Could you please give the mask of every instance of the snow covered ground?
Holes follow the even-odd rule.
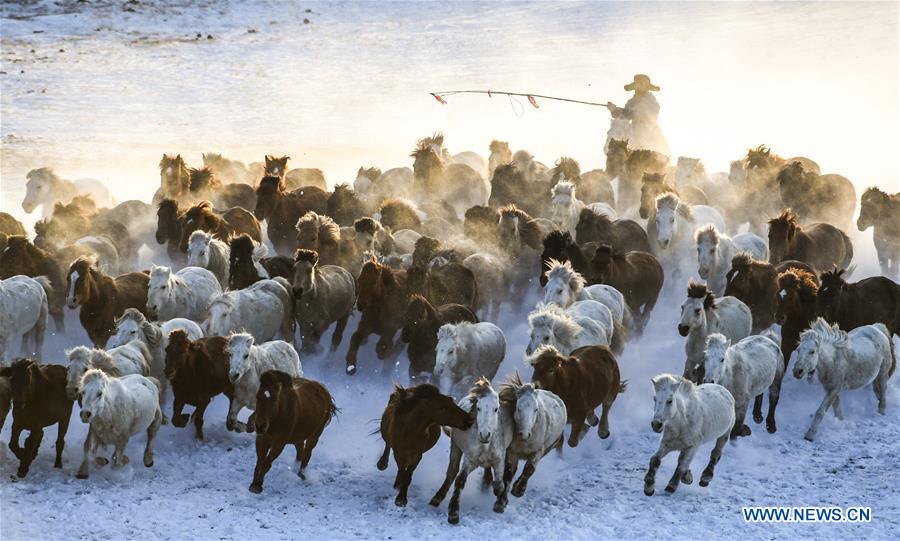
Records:
[[[766,141],[785,154],[806,154],[860,182],[897,189],[897,126],[883,126],[883,139],[855,138],[874,114],[896,111],[896,82],[866,88],[873,95],[844,120],[846,136],[819,137],[804,116],[820,102],[791,88],[779,103],[770,104],[771,95],[741,97],[748,111],[734,111],[727,130],[722,115],[693,119],[698,105],[671,83],[712,76],[662,64],[692,52],[712,55],[710,72],[736,61],[724,38],[688,39],[688,22],[726,19],[761,41],[752,21],[771,20],[775,36],[788,31],[787,18],[802,16],[815,29],[781,58],[768,58],[780,75],[801,51],[820,53],[823,40],[834,42],[833,71],[821,72],[819,63],[796,68],[827,87],[821,93],[840,100],[853,68],[841,63],[863,50],[875,61],[896,59],[896,5],[867,6],[870,15],[834,21],[838,7],[758,4],[743,7],[657,6],[642,28],[634,29],[641,8],[611,4],[478,4],[97,2],[91,4],[65,1],[2,5],[2,130],[0,208],[32,224],[20,207],[26,170],[49,163],[71,178],[91,174],[107,181],[119,198],[148,197],[159,183],[155,165],[162,152],[182,151],[194,165],[201,151],[218,150],[250,162],[266,152],[291,152],[296,165],[322,166],[331,182],[351,180],[358,165],[405,165],[411,141],[438,128],[448,132],[450,149],[485,149],[491,137],[506,138],[550,161],[561,154],[575,155],[586,168],[601,166],[605,114],[547,104],[518,120],[506,106],[458,100],[442,109],[423,93],[445,85],[514,85],[599,99],[622,98],[621,85],[637,70],[666,80],[663,124],[676,151],[708,157],[716,169],[747,146]],[[683,368],[683,340],[676,332],[676,317],[684,292],[681,285],[668,288],[642,341],[629,343],[619,365],[630,386],[611,409],[611,439],[600,441],[593,430],[578,448],[543,460],[523,499],[512,498],[504,515],[491,512],[492,496],[480,492],[475,474],[462,495],[460,526],[446,524],[446,503],[438,510],[427,504],[443,478],[449,449],[446,437],[426,456],[415,475],[407,508],[394,507],[393,466],[381,473],[374,466],[383,445],[373,432],[394,380],[405,381],[405,363],[393,374],[377,374],[372,342],[360,353],[360,373],[352,379],[342,374],[346,340],[336,354],[303,359],[305,374],[326,383],[341,410],[314,452],[307,481],[299,480],[289,451],[274,464],[261,496],[247,491],[255,459],[252,436],[225,431],[226,400],[218,399],[206,414],[205,442],[196,442],[192,430],[164,426],[157,437],[155,466],[96,470],[87,482],[74,479],[86,428],[75,415],[69,431],[62,470],[52,469],[53,428],[47,431],[41,451],[26,480],[15,479],[15,461],[6,448],[0,461],[0,535],[3,539],[142,538],[186,539],[351,538],[701,538],[897,538],[900,534],[900,379],[890,382],[887,414],[880,417],[870,388],[843,396],[844,422],[827,415],[815,444],[801,439],[823,394],[821,387],[786,377],[778,412],[779,431],[772,436],[755,424],[753,435],[728,445],[709,488],[682,485],[674,496],[661,491],[675,464],[671,454],[658,473],[656,497],[643,496],[642,479],[659,437],[650,431],[652,375]],[[867,524],[745,524],[740,507],[750,505],[872,506],[873,520]],[[527,332],[524,314],[505,314],[499,322],[511,344],[497,380],[517,371],[529,377],[523,358]],[[63,363],[65,348],[88,342],[74,312],[67,313],[67,335],[47,338],[46,360]],[[870,233],[852,232],[859,267],[854,279],[877,273]],[[630,44],[628,36],[650,37],[665,30],[678,36],[671,48],[652,54],[650,45]],[[863,160],[854,144],[888,148]],[[709,444],[694,459],[695,474],[706,465]],[[776,124],[784,110],[793,108],[798,122]],[[144,440],[140,435],[129,445],[129,455],[138,457]],[[865,84],[877,69],[866,69],[853,84]],[[711,98],[710,107],[732,107]],[[0,439],[9,439],[9,419]]]

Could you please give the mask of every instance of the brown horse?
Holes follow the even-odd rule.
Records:
[[[651,252],[647,232],[636,221],[625,219],[611,221],[607,216],[593,212],[591,209],[587,208],[581,211],[576,229],[576,242],[582,246],[590,242],[595,242],[599,244],[609,244],[616,249],[624,252],[631,251]]]
[[[175,199],[165,198],[160,201],[157,206],[157,227],[155,235],[156,240],[159,245],[166,244],[167,254],[173,261],[177,262],[186,260],[185,253],[181,252],[180,245],[182,236],[184,220],[184,211],[179,208],[179,204]]]
[[[895,335],[900,334],[900,285],[888,278],[881,276],[866,278],[854,283],[847,283],[844,278],[845,269],[835,269],[820,274],[821,284],[817,294],[818,313],[831,323],[838,323],[842,331],[848,331],[864,325],[882,323]]]
[[[161,185],[160,189],[154,197],[154,202],[157,203],[163,199],[171,199],[178,200],[189,197],[190,187],[190,172],[184,160],[180,154],[173,156],[164,154],[159,163]]]
[[[13,402],[13,418],[9,448],[20,461],[17,474],[21,479],[26,476],[32,461],[36,458],[43,436],[43,429],[54,424],[58,424],[54,468],[62,468],[62,456],[65,444],[65,440],[74,401],[68,399],[65,389],[67,382],[67,368],[60,365],[39,365],[34,359],[19,359],[10,366],[0,368],[0,377],[8,378]],[[19,443],[22,430],[30,431],[23,450]]]
[[[286,185],[280,176],[266,176],[261,181],[256,191],[257,195],[257,203],[254,211],[255,217],[259,220],[266,220],[268,237],[279,254],[286,255],[292,254],[296,246],[296,233],[295,226],[300,217],[310,211],[325,215],[328,197],[325,191],[315,187],[306,187],[290,192],[286,191]]]
[[[190,169],[190,191],[193,200],[211,200],[216,207],[225,208],[241,207],[245,209],[254,209],[256,204],[256,195],[253,187],[244,183],[224,185],[209,167]]]
[[[64,308],[66,301],[66,282],[60,267],[51,254],[35,246],[24,236],[15,235],[7,238],[6,246],[0,254],[0,279],[4,280],[17,275],[23,275],[35,278],[39,276],[45,276],[49,279],[52,289],[52,293],[49,297],[49,313],[54,319],[55,325],[58,332],[64,332]]]
[[[22,223],[20,222],[11,215],[5,212],[0,212],[0,234],[8,236],[20,235],[23,236],[27,234]]]
[[[783,205],[794,209],[808,220],[835,224],[841,228],[849,228],[852,224],[852,217],[855,211],[857,198],[855,190],[850,180],[840,175],[834,174],[819,175],[815,172],[807,171],[799,160],[783,167],[777,176],[781,198]]]
[[[534,180],[528,180],[523,172],[513,164],[509,163],[496,168],[491,182],[491,191],[488,203],[491,207],[497,208],[511,205],[515,205],[530,215],[548,215],[550,200],[548,196],[552,188],[550,181]]]
[[[333,192],[328,198],[326,206],[326,213],[340,226],[345,227],[349,227],[353,225],[354,221],[370,214],[370,210],[366,204],[361,200],[355,190],[350,186],[346,184],[337,184]],[[378,174],[380,177],[380,170]]]
[[[231,238],[242,234],[246,234],[259,243],[262,239],[261,231],[259,222],[250,211],[240,207],[232,208],[222,213],[214,211],[212,203],[208,201],[202,201],[186,211],[184,217],[180,247],[182,252],[186,252],[190,236],[194,231],[199,230],[211,233],[213,237],[228,243]]]
[[[406,272],[395,270],[372,259],[363,265],[358,280],[358,295],[357,306],[361,313],[357,329],[352,335],[346,357],[346,371],[349,376],[357,372],[357,351],[371,333],[377,334],[381,337],[376,345],[376,353],[379,359],[384,360],[392,358],[397,352],[394,343],[394,336],[403,326],[403,315],[408,304],[409,296],[406,284]]]
[[[405,388],[395,384],[394,390],[382,415],[380,425],[380,434],[385,443],[384,451],[377,463],[377,468],[382,471],[387,468],[391,450],[398,470],[393,487],[400,490],[394,502],[398,506],[407,506],[407,493],[413,474],[423,455],[435,445],[440,437],[442,425],[467,430],[471,425],[470,414],[458,406],[451,397],[441,394],[435,385],[425,384]]]
[[[477,323],[478,319],[469,307],[453,303],[436,306],[432,305],[426,298],[420,295],[412,295],[403,317],[403,325],[401,333],[401,340],[408,345],[407,352],[409,360],[409,377],[412,382],[426,374],[433,374],[436,358],[437,335],[441,325],[465,321]]]
[[[209,168],[216,177],[227,183],[234,183],[251,184],[255,183],[256,179],[248,166],[242,162],[224,157],[222,154],[210,152],[202,154],[204,168]]]
[[[233,386],[229,378],[229,364],[228,339],[220,336],[207,337],[191,342],[184,331],[179,329],[171,332],[165,354],[165,377],[171,381],[174,398],[172,424],[179,428],[187,425],[190,416],[182,413],[183,407],[187,405],[195,406],[193,416],[196,438],[203,441],[204,413],[212,399],[222,393],[231,401],[234,391]]]
[[[541,346],[528,360],[534,369],[532,380],[536,387],[552,392],[559,396],[566,405],[568,420],[573,427],[567,444],[573,448],[580,442],[582,430],[587,430],[585,419],[589,420],[592,426],[599,422],[594,411],[599,405],[603,406],[598,428],[598,436],[603,439],[609,436],[608,413],[618,394],[625,391],[626,383],[621,381],[617,360],[611,350],[605,346],[587,346],[576,349],[567,357],[551,346]]]
[[[618,252],[610,245],[604,244],[599,246],[593,257],[590,274],[597,283],[610,285],[622,293],[629,308],[636,320],[636,332],[642,332],[658,299],[664,280],[664,273],[661,265],[656,257],[650,253],[638,251]]]
[[[454,304],[460,304],[468,307],[474,311],[479,307],[479,300],[477,282],[474,273],[460,263],[450,262],[440,266],[428,265],[412,265],[407,271],[407,287],[410,294],[418,294],[424,296],[434,305]]]
[[[422,221],[413,206],[407,202],[395,199],[387,199],[380,204],[377,211],[380,215],[380,223],[394,231],[398,231],[402,229],[410,229],[419,232],[422,228]]]
[[[541,273],[539,279],[541,287],[545,286],[547,282],[547,273],[550,268],[550,259],[555,260],[561,263],[568,261],[577,272],[583,276],[590,276],[591,270],[590,263],[582,248],[577,245],[568,231],[560,231],[556,230],[549,233],[542,241],[543,249],[541,256]]]
[[[861,198],[860,212],[857,222],[857,227],[861,232],[873,226],[873,239],[881,269],[883,275],[896,279],[900,278],[900,218],[900,193],[891,195],[875,187],[870,187],[863,194]]]
[[[245,233],[232,239],[230,244],[229,279],[229,289],[236,290],[245,288],[265,278],[281,277],[290,280],[293,274],[293,259],[287,256],[259,257],[257,266],[255,253],[259,245]]]
[[[500,212],[496,207],[490,206],[473,206],[465,212],[463,227],[465,236],[473,241],[486,248],[496,246],[498,241],[497,234],[497,224],[500,218]]]
[[[327,184],[321,170],[313,168],[296,168],[288,170],[287,163],[290,159],[289,155],[276,158],[270,155],[265,155],[265,176],[276,176],[282,179],[285,185],[288,190],[297,190],[301,188],[316,188],[327,192]]]
[[[325,428],[338,411],[329,392],[321,383],[303,378],[293,378],[288,374],[274,369],[262,373],[256,400],[256,449],[257,459],[253,477],[249,490],[254,493],[262,493],[264,477],[287,444],[295,445],[297,461],[301,464],[297,475],[302,479],[306,479],[305,473],[313,450]]]
[[[750,308],[752,316],[752,333],[756,334],[770,327],[774,322],[775,314],[778,301],[778,271],[770,262],[754,260],[751,254],[744,251],[735,255],[732,259],[731,268],[726,275],[726,286],[724,296],[732,296],[742,301]]]
[[[786,373],[791,355],[798,346],[801,332],[808,328],[818,315],[817,310],[817,300],[818,288],[814,274],[798,268],[792,268],[778,274],[778,286],[780,301],[777,306],[775,317],[776,321],[781,324],[781,345]]]
[[[664,173],[669,158],[652,150],[628,148],[628,142],[611,139],[608,143],[606,166],[607,174],[612,178],[619,177],[618,193],[616,198],[618,211],[622,213],[639,204],[640,184],[645,173]]]
[[[848,236],[841,230],[829,224],[823,223],[809,224],[803,228],[799,223],[797,215],[789,208],[783,210],[779,216],[768,221],[769,227],[768,237],[770,254],[769,261],[774,264],[787,259],[794,259],[807,263],[817,270],[823,270],[835,267],[848,268],[853,256],[853,246]]]
[[[106,275],[97,267],[96,261],[91,258],[80,258],[73,262],[68,270],[66,286],[68,307],[74,309],[80,306],[79,320],[96,347],[104,347],[109,338],[116,332],[115,320],[128,308],[136,308],[146,316],[146,308],[149,284],[149,274],[142,272],[134,272],[120,275],[114,278]]]

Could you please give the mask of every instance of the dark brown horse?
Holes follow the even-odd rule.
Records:
[[[590,274],[597,283],[610,285],[622,293],[629,308],[636,321],[636,332],[642,332],[658,299],[664,280],[664,273],[661,265],[655,256],[647,252],[633,251],[620,253],[607,243],[599,246],[593,257]]]
[[[821,284],[818,291],[817,300],[819,314],[831,323],[837,323],[843,331],[848,331],[864,325],[882,323],[895,335],[900,334],[900,285],[888,278],[880,276],[866,278],[854,283],[847,283],[844,278],[845,269],[835,269],[820,274]]]
[[[832,223],[841,228],[849,228],[852,224],[852,217],[855,211],[857,198],[855,190],[850,180],[840,175],[834,174],[819,175],[815,172],[805,170],[803,164],[798,160],[783,167],[777,176],[781,198],[783,205],[792,208],[809,221]]]
[[[352,335],[346,358],[346,371],[349,376],[357,372],[357,351],[371,333],[380,335],[375,352],[380,360],[391,359],[398,352],[394,344],[394,336],[403,326],[403,316],[409,301],[409,295],[406,284],[406,272],[395,270],[379,263],[374,258],[364,264],[358,278],[358,295],[357,306],[361,313],[357,329]]]
[[[434,305],[454,304],[460,304],[468,307],[474,311],[479,307],[479,300],[477,282],[474,273],[460,263],[450,262],[443,265],[419,265],[413,264],[407,271],[407,287],[410,294],[418,294],[424,296]]]
[[[778,303],[778,271],[770,262],[754,260],[751,254],[742,252],[735,255],[732,259],[731,268],[726,275],[726,288],[724,292],[724,296],[732,296],[744,302],[751,310],[753,323],[752,332],[756,334],[770,327],[774,321],[776,308]]]
[[[80,306],[79,320],[96,347],[104,347],[109,338],[116,332],[115,320],[128,308],[136,308],[146,316],[147,312],[146,308],[149,284],[149,274],[142,272],[134,272],[120,275],[114,278],[106,275],[97,267],[96,261],[91,258],[78,258],[68,269],[66,284],[67,298],[66,302],[70,309],[74,309]]]
[[[257,220],[266,220],[268,236],[279,255],[291,255],[296,247],[296,233],[295,226],[300,217],[310,211],[314,211],[319,214],[325,214],[327,205],[328,197],[325,191],[315,187],[304,187],[291,192],[286,191],[285,183],[279,176],[266,176],[261,181],[257,189],[257,204],[254,212]]]
[[[464,233],[466,237],[487,248],[496,246],[498,241],[497,232],[497,227],[500,217],[500,212],[496,207],[490,206],[473,206],[465,212],[463,227],[464,227]]]
[[[217,208],[229,208],[240,207],[246,209],[254,209],[256,204],[256,196],[254,188],[250,185],[241,183],[224,185],[213,172],[213,170],[207,167],[195,169],[190,169],[190,192],[194,200],[211,200]]]
[[[778,293],[780,300],[777,306],[775,317],[776,321],[781,324],[781,345],[785,366],[785,374],[792,354],[799,344],[800,334],[818,317],[817,308],[817,300],[818,288],[814,274],[794,267],[778,274]]]
[[[291,444],[295,446],[297,460],[301,464],[297,475],[302,479],[306,479],[305,473],[313,451],[325,428],[338,411],[328,390],[319,382],[303,378],[293,378],[288,374],[274,369],[262,373],[256,401],[256,451],[257,459],[253,477],[249,490],[254,493],[262,493],[265,476],[286,445]]]
[[[32,277],[45,276],[49,279],[52,289],[52,293],[48,299],[49,303],[49,313],[54,319],[55,325],[58,332],[64,332],[64,307],[66,303],[66,282],[61,269],[51,254],[35,246],[24,236],[15,235],[7,238],[6,246],[0,254],[0,279],[7,279],[13,276],[22,275]]]
[[[538,216],[548,214],[550,199],[549,195],[552,187],[550,181],[528,180],[523,172],[512,164],[505,164],[496,168],[493,175],[489,200],[489,205],[496,208],[514,205],[531,215]]]
[[[790,209],[784,209],[779,216],[768,221],[769,227],[768,237],[770,254],[769,261],[775,264],[787,259],[794,259],[807,263],[817,270],[830,269],[834,267],[848,268],[853,256],[853,246],[848,236],[841,230],[829,224],[823,223],[808,224],[804,227],[800,225],[797,215]]]
[[[184,212],[179,208],[179,204],[175,199],[165,198],[158,203],[157,210],[157,227],[155,236],[156,240],[159,245],[166,244],[167,254],[173,261],[178,262],[186,259],[185,254],[181,251],[180,246],[182,235],[184,219]]]
[[[213,237],[228,243],[231,238],[242,234],[246,234],[259,243],[262,239],[260,224],[251,212],[241,207],[235,207],[221,213],[214,211],[211,201],[202,201],[186,211],[184,215],[180,248],[182,252],[186,252],[190,236],[194,231],[201,230],[211,233]]]
[[[617,360],[611,350],[605,346],[586,346],[577,349],[567,356],[561,354],[552,346],[542,346],[528,359],[534,370],[532,381],[536,387],[552,392],[559,396],[566,405],[568,420],[573,427],[567,444],[573,448],[580,442],[582,430],[587,430],[586,419],[593,425],[599,423],[594,411],[599,405],[603,406],[597,434],[604,439],[609,436],[608,413],[618,394],[625,391],[626,383],[621,381]]]
[[[0,234],[8,236],[20,235],[23,236],[27,234],[22,223],[20,222],[11,215],[5,212],[0,212]]]
[[[328,198],[326,206],[326,213],[340,226],[345,227],[349,227],[353,225],[354,221],[370,214],[370,210],[366,204],[360,199],[358,195],[352,187],[346,184],[337,184],[333,192]],[[378,174],[380,177],[380,170]]]
[[[43,429],[54,424],[58,424],[54,468],[62,468],[62,456],[73,403],[67,396],[65,390],[67,382],[67,367],[59,365],[39,365],[34,359],[19,359],[10,366],[0,368],[0,377],[8,378],[13,404],[13,418],[9,448],[20,461],[17,474],[21,479],[26,476],[32,461],[36,458],[43,436]],[[19,445],[20,435],[23,430],[30,431],[23,448]]]
[[[861,196],[860,212],[857,222],[857,227],[861,232],[873,226],[873,240],[883,275],[896,279],[900,279],[900,217],[900,193],[891,195],[875,187],[870,187]]]
[[[229,280],[229,288],[233,290],[246,288],[260,280],[268,278],[282,277],[290,280],[293,273],[293,259],[287,256],[259,257],[257,266],[255,253],[259,245],[247,235],[243,234],[234,238],[230,243]]]
[[[579,214],[579,221],[576,227],[576,242],[582,246],[590,242],[595,242],[599,244],[609,244],[616,249],[624,252],[631,251],[651,252],[647,232],[636,221],[625,219],[611,221],[607,216],[594,212],[587,207]]]
[[[424,297],[420,295],[412,295],[403,317],[403,327],[401,333],[401,340],[408,345],[407,352],[409,359],[409,373],[410,381],[414,381],[424,374],[429,375],[434,371],[436,357],[437,335],[441,325],[465,321],[477,323],[478,319],[469,307],[459,304],[446,304],[435,307]]]
[[[270,155],[265,155],[265,176],[276,176],[282,179],[285,185],[287,190],[298,190],[301,188],[315,188],[323,191],[327,191],[327,184],[321,170],[313,168],[296,168],[288,170],[287,163],[290,159],[289,155],[276,158]]]
[[[583,251],[575,242],[568,231],[560,231],[556,230],[550,232],[542,241],[543,249],[541,256],[541,272],[539,280],[542,287],[546,285],[547,279],[546,275],[550,267],[550,259],[562,262],[568,261],[577,272],[583,276],[589,276],[591,271],[590,263]]]
[[[385,449],[377,464],[379,470],[386,470],[392,449],[398,470],[393,487],[399,491],[394,503],[398,506],[407,506],[407,493],[413,474],[423,455],[435,445],[440,437],[441,427],[446,426],[467,430],[471,425],[470,414],[458,406],[451,397],[441,394],[436,386],[429,384],[422,384],[414,387],[404,388],[396,384],[381,418],[380,433],[385,443]]]
[[[229,379],[229,365],[228,338],[218,336],[201,338],[195,341],[190,341],[185,332],[179,329],[171,332],[165,354],[165,376],[171,382],[174,395],[172,424],[179,428],[187,425],[189,415],[181,413],[185,405],[195,406],[193,417],[196,437],[200,440],[204,439],[203,431],[204,415],[206,409],[213,398],[222,393],[231,401],[233,394],[233,386]]]

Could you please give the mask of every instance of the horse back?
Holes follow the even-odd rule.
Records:
[[[331,395],[325,387],[319,382],[303,378],[294,378],[293,397],[284,396],[280,398],[292,413],[287,419],[282,419],[284,432],[284,436],[290,441],[299,442],[320,434],[328,424],[337,411]],[[274,432],[279,433],[277,425],[273,423]]]
[[[467,322],[477,323],[478,319],[470,307],[456,303],[449,303],[437,307],[437,313],[440,324]]]
[[[38,366],[44,379],[40,380],[32,379],[32,385],[36,385],[32,395],[38,398],[23,403],[13,402],[13,414],[14,424],[21,424],[28,430],[38,429],[55,424],[70,416],[74,401],[69,400],[65,391],[67,380],[68,367],[60,365],[51,364]]]
[[[605,402],[611,401],[619,393],[620,375],[617,362],[613,353],[607,346],[592,345],[579,348],[573,351],[570,358],[578,359],[576,363],[564,363],[561,368],[566,374],[566,379],[573,383],[577,395],[586,408],[590,410]]]
[[[146,315],[146,308],[149,285],[149,274],[142,272],[133,272],[117,276],[114,280],[114,284],[117,292],[118,304],[115,316],[117,317],[128,308],[136,308]]]

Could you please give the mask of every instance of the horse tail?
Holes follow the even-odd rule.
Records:
[[[150,376],[145,376],[146,378],[147,379],[151,381],[156,387],[158,392],[161,391],[162,387],[161,383],[157,378]]]
[[[612,334],[610,338],[610,349],[619,356],[623,352],[628,332],[625,326],[619,323],[613,319],[613,325]]]
[[[624,393],[627,389],[628,384],[628,380],[622,380],[619,385],[617,393],[620,394]]]
[[[781,340],[778,334],[773,330],[770,327],[759,334],[775,343],[774,344],[780,348]]]
[[[43,275],[33,278],[43,289],[47,298],[49,305],[49,300],[52,296],[54,291],[51,283],[48,277]]]

